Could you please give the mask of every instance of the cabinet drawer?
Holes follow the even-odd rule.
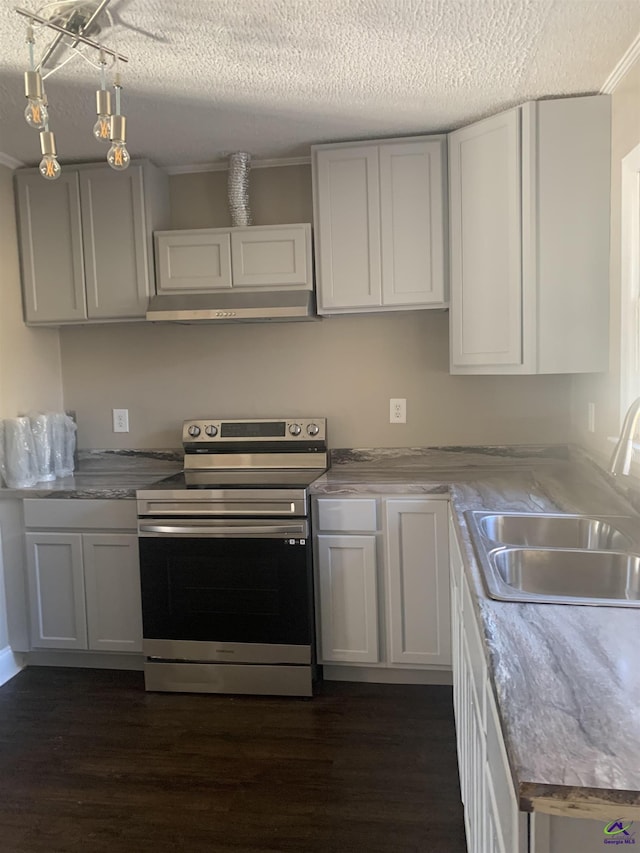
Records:
[[[318,526],[320,530],[376,532],[377,527],[376,499],[354,499],[350,500],[338,499],[319,499],[317,503],[318,507]]]
[[[136,501],[132,499],[108,500],[80,500],[45,499],[24,499],[24,507],[25,527],[42,530],[67,528],[72,529],[137,529],[137,510]]]

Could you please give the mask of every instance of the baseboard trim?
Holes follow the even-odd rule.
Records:
[[[0,651],[0,685],[5,684],[22,670],[24,665],[23,655],[14,652],[9,645]]]
[[[126,653],[115,654],[67,650],[57,651],[38,650],[30,652],[24,655],[26,666],[52,666],[101,669],[112,669],[142,671],[144,667],[144,656],[140,654]]]
[[[367,667],[332,665],[323,664],[323,679],[329,681],[341,681],[390,684],[405,684],[452,685],[452,670],[444,668],[440,669],[419,670]]]

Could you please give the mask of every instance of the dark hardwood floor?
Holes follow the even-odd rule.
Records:
[[[7,853],[160,853],[180,851],[218,853],[460,853],[465,850],[456,761],[450,687],[360,685],[324,682],[313,700],[144,693],[142,673],[31,667],[0,688],[0,852]]]

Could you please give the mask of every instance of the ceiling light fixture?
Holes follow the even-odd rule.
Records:
[[[106,160],[113,169],[120,171],[128,168],[130,156],[126,148],[126,118],[121,113],[121,95],[122,85],[118,62],[127,62],[128,58],[90,37],[100,34],[105,24],[113,30],[113,19],[107,7],[111,0],[88,1],[84,0],[59,0],[42,6],[35,14],[19,7],[14,10],[28,20],[26,40],[29,48],[29,69],[25,74],[25,95],[27,99],[25,118],[29,126],[39,131],[42,155],[39,170],[43,177],[49,180],[56,180],[62,171],[57,158],[54,133],[49,129],[49,109],[44,81],[70,61],[80,57],[100,71],[100,88],[96,92],[97,120],[93,126],[93,135],[98,141],[111,142]],[[45,48],[40,59],[36,62],[35,33],[38,28],[53,30],[55,35]],[[108,57],[111,58],[116,107],[115,114],[111,113],[111,96],[107,86]],[[86,56],[86,46],[99,52],[98,64]]]

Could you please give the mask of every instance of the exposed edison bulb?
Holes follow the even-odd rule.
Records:
[[[113,169],[122,171],[128,168],[130,161],[130,156],[125,143],[121,141],[114,141],[107,154],[107,162]]]
[[[38,130],[42,130],[48,124],[48,110],[42,99],[38,98],[29,98],[24,113],[25,119],[29,126]]]
[[[99,141],[110,142],[110,115],[103,114],[98,116],[98,118],[93,127],[93,136]]]
[[[42,131],[47,126],[48,120],[48,112],[42,79],[40,73],[34,70],[25,72],[24,76],[25,88],[25,95],[27,99],[27,105],[24,112],[25,119],[30,126],[37,130]]]
[[[99,89],[96,93],[96,106],[97,120],[93,127],[93,135],[96,140],[104,142],[110,142],[112,137],[111,134],[111,97],[109,92],[105,89]]]
[[[45,154],[40,162],[39,167],[40,174],[46,179],[51,180],[55,180],[60,177],[62,169],[59,163],[55,156],[50,154]]]
[[[40,136],[41,151],[43,156],[39,166],[39,171],[42,177],[48,180],[55,180],[60,177],[62,170],[56,156],[57,154],[54,133],[48,130],[41,131]]]

